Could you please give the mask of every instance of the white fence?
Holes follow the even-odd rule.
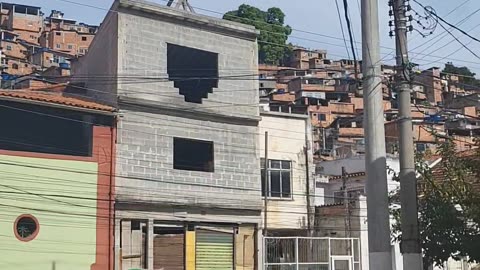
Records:
[[[359,238],[331,238],[309,237],[264,237],[263,246],[264,270],[361,270]]]

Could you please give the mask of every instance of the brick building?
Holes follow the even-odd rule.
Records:
[[[11,75],[22,75],[31,73],[37,68],[28,61],[28,57],[29,49],[27,45],[23,44],[17,40],[18,35],[14,33],[2,30],[1,34],[2,38],[0,41],[0,48],[2,48],[2,67],[4,72]]]
[[[72,65],[73,76],[87,88],[87,94],[118,107],[122,118],[118,124],[116,196],[116,241],[117,261],[123,268],[162,269],[241,269],[252,270],[256,268],[255,251],[257,229],[261,219],[260,164],[258,153],[259,92],[258,81],[247,79],[225,80],[216,78],[235,75],[235,70],[258,70],[256,32],[254,27],[194,14],[143,1],[117,0],[104,20],[87,54]],[[155,81],[132,84],[119,79],[107,84],[95,80],[85,81],[85,77],[92,74],[110,76],[129,74],[133,76],[164,76],[166,72],[169,81]],[[192,76],[206,79],[192,81]],[[250,91],[235,91],[239,89],[250,89]],[[212,264],[212,260],[217,262],[216,268]]]
[[[414,77],[414,81],[423,86],[424,86],[424,92],[426,96],[427,101],[434,105],[438,105],[443,103],[442,95],[444,88],[442,83],[441,74],[440,68],[436,67],[433,67],[424,71],[419,75]]]
[[[290,58],[289,65],[291,67],[299,69],[308,69],[310,66],[310,60],[313,59],[325,59],[326,57],[327,52],[324,50],[316,50],[312,51],[305,48],[299,47],[293,49],[293,52]]]
[[[38,40],[43,29],[43,14],[40,7],[31,6],[8,3],[0,2],[0,27],[5,30],[13,31],[17,34],[19,39],[23,40],[30,43],[38,44]]]
[[[53,9],[51,13],[45,20],[44,30],[40,38],[40,45],[58,51],[60,51],[74,55],[85,55],[94,37],[98,27],[87,25],[82,23],[78,23],[74,20],[64,18],[64,13]]]
[[[62,12],[54,10],[45,19],[40,7],[7,3],[2,2],[0,5],[1,48],[5,59],[2,59],[3,72],[9,75],[16,76],[29,74],[38,70],[43,70],[52,66],[61,66],[64,70],[70,59],[86,53],[93,39],[98,27],[89,25],[65,18]]]

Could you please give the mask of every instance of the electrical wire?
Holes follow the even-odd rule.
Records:
[[[352,32],[348,9],[348,2],[347,0],[343,0],[344,12],[347,28],[350,40],[350,45],[351,47],[354,64],[355,74],[355,79],[357,80],[359,79],[358,75],[357,58],[355,50],[353,34]]]
[[[342,38],[326,35],[319,33],[298,29],[292,28],[292,30],[299,32],[323,37],[330,38],[343,41]],[[86,5],[82,3],[77,2],[68,0],[56,0],[59,1],[69,3],[81,6],[84,6],[111,12],[117,12],[117,11],[90,5]],[[214,11],[197,7],[193,7],[196,9],[209,12],[220,15],[224,15],[222,12]],[[474,64],[478,64],[478,63],[471,61],[459,59],[448,59],[454,61]],[[273,45],[286,47],[290,45],[282,44],[277,44],[269,42],[264,42],[262,43]],[[442,58],[442,56],[430,55],[426,55],[433,58],[438,58],[436,59]],[[268,24],[268,23],[262,21],[254,20],[250,20],[257,23],[261,23]],[[381,48],[391,50],[395,50],[389,47],[381,46]],[[390,53],[385,54],[385,59],[392,54]],[[335,46],[339,47],[343,47],[343,45],[336,44]],[[413,50],[411,53],[416,54]],[[248,20],[250,19],[243,18],[242,19]],[[167,0],[159,0],[162,1],[169,1]],[[279,33],[273,32],[271,32],[277,34]],[[362,42],[356,42],[360,44]],[[344,55],[339,57],[345,57]],[[236,17],[238,16],[233,16]],[[330,54],[333,55],[335,54]],[[423,55],[425,54],[420,54]]]
[[[413,48],[412,50],[415,50],[427,45],[432,42],[437,40],[439,41],[449,34],[445,31],[443,31],[443,32],[427,41]],[[478,9],[476,10],[456,23],[456,26],[459,26],[466,22],[469,19],[475,14],[478,13],[479,10]],[[464,1],[461,5],[458,6],[445,16],[445,17],[449,15],[457,9],[465,4],[471,0],[466,0],[468,1]],[[431,49],[432,48],[428,47],[419,52],[419,53],[423,53],[429,49]],[[451,31],[454,28],[450,28]]]
[[[335,0],[336,7],[339,20],[341,30],[344,43],[346,51],[348,58],[350,58],[350,55],[348,47],[346,38],[345,37],[345,32],[343,27],[343,23],[341,17],[338,1],[339,0]]]
[[[480,56],[479,56],[472,50],[462,42],[450,31],[441,23],[439,22],[438,24],[448,33],[459,43],[472,54],[477,58],[480,60]]]
[[[416,0],[412,0],[419,5],[427,12],[431,15],[435,17],[444,23],[460,32],[464,35],[474,40],[475,41],[480,42],[480,39],[478,39],[472,36],[463,30],[452,24],[448,22],[444,19],[435,13],[428,9],[422,4],[418,1]],[[447,30],[444,26],[443,28],[446,30]],[[446,31],[449,32],[451,31]]]

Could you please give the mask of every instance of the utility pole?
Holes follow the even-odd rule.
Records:
[[[264,227],[263,234],[265,237],[268,236],[267,231],[267,219],[268,205],[269,185],[269,174],[268,147],[268,131],[266,131],[265,134],[265,144],[264,149],[265,147],[264,160],[264,191],[265,189],[264,196]]]
[[[342,167],[342,185],[344,200],[344,205],[346,214],[345,219],[345,237],[349,238],[351,235],[351,223],[350,210],[349,208],[350,204],[348,196],[347,186],[347,182],[348,176],[345,167]]]
[[[392,261],[390,241],[389,206],[388,197],[386,163],[386,156],[383,99],[382,90],[381,67],[379,33],[378,6],[378,0],[362,0],[361,10],[362,28],[363,88],[364,112],[364,120],[366,147],[365,163],[367,176],[367,204],[369,260],[369,269],[374,270],[392,270]]]
[[[415,172],[413,135],[411,112],[411,90],[409,81],[407,37],[406,0],[393,0],[393,9],[395,24],[396,50],[396,62],[397,66],[396,75],[396,89],[398,93],[399,103],[399,114],[398,123],[400,135],[399,137],[400,179],[401,222],[402,239],[401,248],[403,256],[404,269],[415,270],[420,270],[423,268],[419,235],[418,220],[417,197],[416,177]]]
[[[304,148],[305,159],[306,179],[306,196],[307,216],[307,220],[308,236],[312,236],[312,217],[311,204],[310,183],[310,179],[309,160],[309,156],[308,149],[309,151],[308,144],[308,138],[306,135],[306,144]]]

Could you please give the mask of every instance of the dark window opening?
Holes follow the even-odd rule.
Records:
[[[2,101],[0,104],[0,115],[2,115],[2,127],[0,130],[0,149],[15,151],[19,151],[54,154],[78,156],[92,156],[93,130],[93,123],[97,123],[103,125],[109,125],[111,122],[111,118],[104,116],[97,116],[70,110],[66,110],[51,108],[43,106],[30,105],[19,103]]]
[[[321,121],[326,121],[326,115],[324,114],[318,114],[318,120]]]
[[[208,98],[208,93],[213,93],[213,88],[218,88],[218,54],[206,51],[180,46],[171,44],[167,44],[167,70],[170,81],[174,81],[174,86],[179,89],[179,93],[184,96],[186,102],[201,103],[203,98]]]
[[[207,141],[203,141],[180,138],[174,138],[174,169],[183,170],[195,171],[214,172],[214,147],[213,142]]]
[[[19,68],[18,64],[14,63],[13,65],[12,63],[12,69],[19,69]]]
[[[82,37],[82,41],[87,41],[87,37]]]
[[[427,145],[422,143],[418,143],[417,145],[416,143],[416,148],[417,152],[421,153],[425,153],[423,152],[427,151],[428,147]]]
[[[61,36],[63,34],[60,32],[55,32],[55,33],[57,36]]]

